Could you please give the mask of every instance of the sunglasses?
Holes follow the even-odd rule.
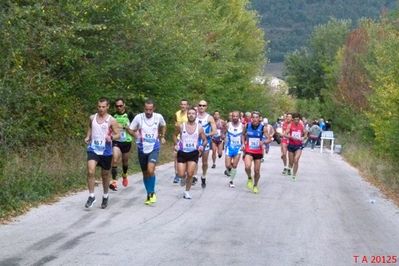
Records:
[[[123,105],[115,105],[115,107],[119,107],[117,108],[122,107],[123,107]]]
[[[197,106],[202,107],[206,107],[208,105],[202,105],[200,104]]]

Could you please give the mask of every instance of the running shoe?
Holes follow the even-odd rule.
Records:
[[[86,208],[91,208],[94,204],[96,201],[95,197],[91,197],[89,196],[87,201],[85,205]]]
[[[247,181],[247,188],[251,190],[253,189],[253,183],[251,178],[250,177]]]
[[[229,177],[230,175],[230,173],[227,169],[226,171],[225,169],[224,174]]]
[[[206,178],[201,178],[201,186],[202,188],[206,188]]]
[[[233,181],[230,181],[229,184],[230,189],[231,188],[235,188],[235,184],[234,186]]]
[[[292,176],[293,181],[296,181],[296,177],[297,176],[293,175]]]
[[[184,193],[183,198],[186,199],[192,199],[192,198],[188,191],[184,191]]]
[[[117,191],[117,180],[112,180],[109,186],[110,189],[114,191]]]
[[[175,175],[173,182],[174,183],[176,184],[179,183],[179,178],[180,180],[179,176]]]
[[[148,194],[146,199],[144,203],[147,205],[151,205],[152,204],[150,199],[150,195]]]
[[[216,164],[213,164],[211,168],[216,168]]]
[[[197,183],[198,179],[196,176],[193,176],[192,184],[193,186]]]
[[[181,178],[180,181],[180,186],[185,186],[186,184],[186,178]]]
[[[288,168],[287,171],[287,175],[290,175],[288,176],[292,175],[292,172],[290,168]]]
[[[256,194],[260,193],[259,192],[259,188],[258,190],[257,186],[253,186],[253,192]]]
[[[108,206],[108,198],[110,197],[103,197],[101,205],[101,208],[104,209]]]
[[[287,175],[287,173],[288,169],[286,168],[284,168],[282,172],[283,175]]]
[[[158,202],[157,201],[157,197],[155,193],[152,193],[149,200],[150,200],[151,204]]]
[[[123,174],[122,177],[122,185],[125,187],[129,186],[128,185],[128,181],[127,174]]]

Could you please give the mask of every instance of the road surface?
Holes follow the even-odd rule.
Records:
[[[100,208],[102,190],[97,186],[96,191],[97,201],[92,209],[85,209],[84,205],[88,195],[86,191],[63,198],[59,202],[33,209],[10,224],[0,226],[0,265],[378,265],[399,265],[399,209],[389,201],[383,198],[379,191],[361,179],[357,171],[346,163],[339,155],[304,150],[296,183],[281,174],[282,167],[278,147],[272,147],[261,168],[260,194],[254,194],[246,189],[246,179],[242,161],[239,166],[234,189],[228,187],[228,180],[223,174],[223,161],[218,159],[216,169],[209,169],[208,186],[204,190],[197,184],[192,190],[193,200],[182,199],[182,187],[172,183],[173,164],[169,163],[158,167],[157,172],[158,203],[154,206],[144,206],[145,194],[140,173],[129,177],[129,187],[111,193],[109,207],[104,210]]]

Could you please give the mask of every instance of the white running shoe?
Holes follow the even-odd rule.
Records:
[[[184,193],[183,198],[186,199],[192,199],[192,198],[188,191],[184,191]]]
[[[229,183],[229,187],[231,188],[235,188],[235,186],[231,180]]]

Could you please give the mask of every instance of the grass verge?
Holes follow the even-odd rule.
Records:
[[[348,162],[359,170],[361,175],[370,183],[378,188],[384,195],[386,197],[392,200],[399,207],[399,177],[397,174],[399,170],[399,166],[392,159],[386,158],[382,158],[373,153],[372,148],[368,144],[349,142],[349,141],[343,144],[343,156]]]
[[[59,143],[38,148],[27,149],[18,153],[2,153],[5,159],[0,166],[0,188],[0,222],[3,223],[8,221],[15,216],[23,214],[31,208],[43,203],[53,202],[69,193],[86,189],[86,152],[85,147],[81,142],[71,141],[67,143]],[[173,147],[171,142],[167,142],[161,149],[159,160],[160,164],[172,161],[171,151]],[[130,167],[129,174],[135,173],[141,171],[138,163],[136,147],[132,146],[129,165]],[[98,178],[101,171],[96,171]]]

